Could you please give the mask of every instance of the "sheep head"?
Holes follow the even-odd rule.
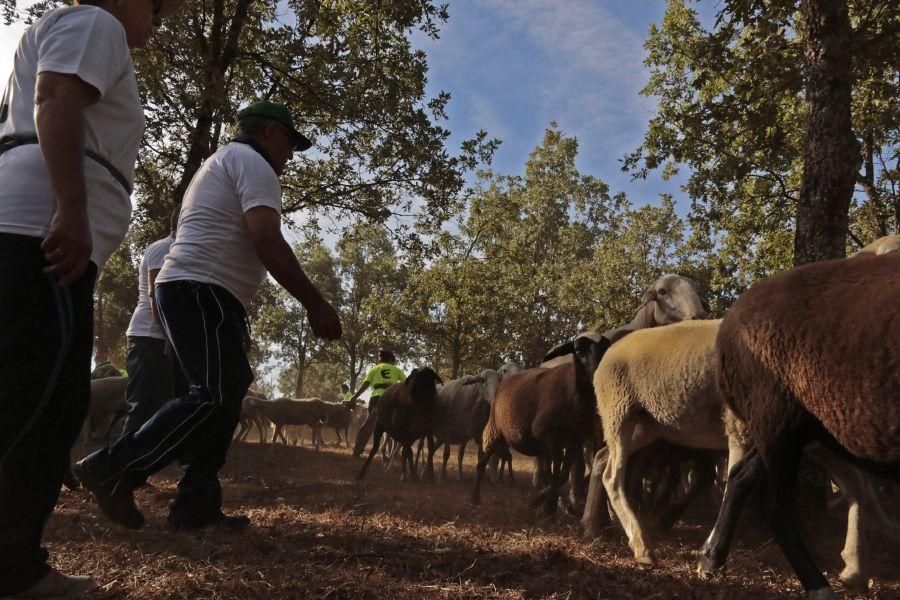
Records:
[[[443,381],[434,370],[428,367],[412,369],[404,384],[409,388],[410,397],[414,403],[432,403],[436,399],[437,391],[437,384],[443,384]]]
[[[482,398],[486,400],[488,403],[492,403],[502,378],[498,372],[492,369],[485,369],[478,375],[468,377],[461,382],[462,386],[475,385],[481,385],[480,393]]]
[[[501,380],[507,375],[519,372],[523,370],[522,366],[515,362],[510,361],[501,366],[497,371],[498,375],[500,376]]]
[[[632,322],[632,328],[649,327],[670,324],[684,320],[701,319],[707,317],[709,310],[708,305],[700,297],[692,280],[682,276],[673,274],[668,274],[661,277],[648,287],[641,298],[641,302]]]

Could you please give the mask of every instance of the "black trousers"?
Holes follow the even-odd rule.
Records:
[[[126,370],[129,376],[126,393],[127,413],[122,434],[135,432],[169,400],[175,396],[173,392],[173,363],[164,356],[164,340],[146,336],[128,336],[127,344]]]
[[[243,346],[246,318],[241,303],[222,287],[190,281],[176,281],[158,284],[155,291],[164,325],[189,388],[186,393],[166,403],[136,432],[127,434],[109,446],[94,453],[86,459],[95,471],[106,475],[105,484],[111,486],[113,493],[139,486],[151,475],[177,459],[184,472],[170,510],[170,519],[199,526],[212,522],[221,514],[222,499],[218,473],[224,463],[241,410],[242,400],[252,380],[252,374]]]
[[[91,262],[85,274],[70,286],[61,289],[53,278],[43,273],[45,264],[39,238],[0,233],[0,312],[5,318],[0,334],[0,597],[22,591],[35,583],[49,571],[48,554],[41,546],[44,525],[57,503],[63,476],[68,471],[70,451],[78,436],[88,408],[90,392],[90,367],[93,336],[93,291],[97,270]]]

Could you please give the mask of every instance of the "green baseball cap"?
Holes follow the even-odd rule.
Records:
[[[312,142],[305,136],[295,129],[290,112],[286,106],[282,104],[266,100],[260,100],[252,103],[246,107],[238,111],[237,116],[238,123],[249,117],[258,117],[275,121],[287,127],[293,134],[295,141],[295,151],[304,151],[308,149],[312,146]]]

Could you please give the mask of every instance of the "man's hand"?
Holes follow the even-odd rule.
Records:
[[[302,303],[307,312],[309,321],[315,335],[328,340],[335,340],[340,338],[342,334],[340,320],[335,310],[322,296],[303,271],[290,247],[282,236],[280,228],[280,216],[276,210],[266,206],[257,206],[245,212],[244,219],[257,254],[263,264],[279,284],[283,286],[290,294]]]
[[[86,208],[68,210],[59,206],[52,217],[48,233],[41,245],[46,260],[51,263],[44,271],[56,277],[61,288],[75,282],[87,269],[92,249],[92,240]]]
[[[338,340],[342,335],[342,329],[339,317],[337,311],[324,299],[320,302],[307,309],[308,319],[313,331],[316,336],[329,340]]]

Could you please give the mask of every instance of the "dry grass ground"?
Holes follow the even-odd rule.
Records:
[[[454,466],[448,482],[441,484],[399,484],[399,468],[385,473],[377,459],[364,483],[355,480],[363,461],[333,447],[318,453],[309,448],[235,443],[222,474],[226,511],[249,514],[254,526],[242,532],[173,533],[164,528],[167,505],[173,494],[179,471],[170,467],[151,480],[153,487],[137,492],[138,502],[149,520],[140,532],[118,529],[101,516],[85,491],[64,491],[45,534],[55,563],[67,572],[92,573],[103,587],[92,598],[168,599],[173,598],[259,599],[266,598],[463,598],[755,599],[802,596],[799,585],[761,523],[746,517],[726,574],[711,582],[699,582],[694,575],[694,553],[708,532],[715,514],[697,510],[658,545],[660,564],[652,570],[639,570],[633,563],[622,532],[614,527],[593,542],[580,538],[573,517],[540,518],[526,506],[528,461],[517,459],[517,486],[486,485],[481,507],[470,507],[472,459],[467,459],[467,480],[457,483]],[[844,526],[838,510],[835,518],[821,520],[811,526],[817,558],[840,593],[844,593],[836,579]],[[871,553],[872,586],[869,599],[900,598],[900,552],[894,547],[880,547]]]

